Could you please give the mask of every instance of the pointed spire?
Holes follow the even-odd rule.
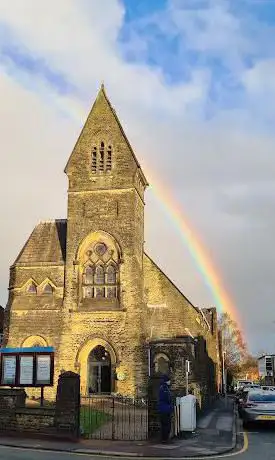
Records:
[[[74,148],[72,152],[65,168],[65,172],[67,173],[71,164],[72,165],[76,161],[80,166],[81,162],[86,162],[86,155],[82,153],[86,147],[79,149],[80,144],[82,139],[85,138],[85,145],[90,137],[91,144],[94,132],[98,132],[102,127],[105,131],[107,125],[111,134],[115,137],[119,134],[127,145],[130,154],[140,169],[140,165],[137,159],[122,127],[118,117],[106,93],[104,82],[102,81],[95,101],[92,107]],[[83,170],[86,168],[83,165]],[[147,183],[146,179],[143,180]]]

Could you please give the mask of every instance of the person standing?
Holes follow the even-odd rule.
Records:
[[[161,441],[164,443],[169,441],[170,434],[171,430],[171,425],[173,409],[172,394],[171,396],[170,386],[171,382],[168,376],[164,375],[161,380],[159,391],[159,397],[158,408],[160,416],[161,432]]]

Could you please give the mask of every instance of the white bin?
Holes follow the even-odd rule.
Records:
[[[193,432],[196,428],[196,397],[193,395],[187,395],[187,396],[180,398],[180,431],[188,431]]]

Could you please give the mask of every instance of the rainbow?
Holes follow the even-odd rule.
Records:
[[[182,206],[178,204],[176,200],[171,194],[168,189],[158,182],[159,181],[149,173],[148,177],[153,185],[150,187],[158,201],[162,204],[163,208],[170,217],[175,222],[175,226],[197,268],[198,269],[205,284],[209,289],[214,300],[215,307],[217,308],[218,313],[223,313],[227,312],[230,316],[238,325],[240,328],[241,322],[239,314],[233,302],[230,298],[225,289],[221,278],[218,271],[214,265],[205,247],[201,242],[199,237],[194,230],[183,213]]]
[[[182,208],[172,196],[167,188],[162,185],[151,173],[148,177],[153,185],[149,186],[156,198],[176,224],[176,227],[195,264],[198,269],[205,284],[209,289],[214,300],[215,306],[220,314],[227,312],[240,328],[241,323],[238,311],[224,288],[223,283],[217,269],[214,265],[212,260],[208,254],[206,249],[200,241],[198,236],[184,215]],[[69,99],[61,99],[56,98],[52,100],[53,104],[61,111],[63,115],[68,116],[73,119],[78,123],[86,117],[85,111],[78,101]],[[153,171],[149,167],[147,171]]]

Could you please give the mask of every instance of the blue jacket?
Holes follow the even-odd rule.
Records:
[[[159,394],[158,411],[161,413],[171,414],[173,411],[173,405],[171,393],[170,389],[166,382],[165,381],[161,383],[159,390]]]

